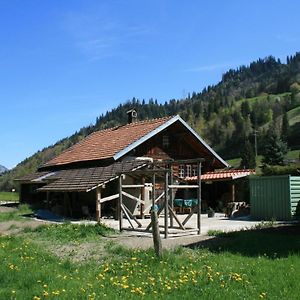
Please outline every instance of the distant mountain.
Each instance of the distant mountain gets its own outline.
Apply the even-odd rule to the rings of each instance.
[[[1,165],[0,166],[0,174],[5,173],[7,171],[9,170],[5,167]]]
[[[63,139],[52,145],[39,151],[19,164],[0,178],[0,191],[15,189],[14,179],[35,171],[38,166],[51,159],[82,139],[89,134],[95,131],[123,124],[127,121],[126,111],[134,107],[137,111],[139,120],[150,119],[178,114],[191,125],[194,130],[201,135],[207,143],[225,159],[238,157],[247,139],[254,145],[256,141],[259,155],[264,147],[268,128],[277,124],[278,130],[290,149],[300,149],[300,51],[292,56],[288,56],[285,63],[271,56],[252,62],[246,66],[241,66],[236,69],[231,69],[224,73],[220,82],[215,85],[208,86],[201,91],[189,93],[185,99],[172,99],[164,103],[160,103],[155,99],[144,100],[134,98],[99,116],[94,124],[80,129],[72,135]]]

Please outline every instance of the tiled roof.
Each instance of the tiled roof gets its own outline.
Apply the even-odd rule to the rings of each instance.
[[[208,172],[202,175],[201,176],[201,180],[204,181],[214,181],[229,180],[233,180],[251,175],[251,174],[255,174],[255,170],[244,169],[241,169],[237,170],[228,170],[222,171]],[[194,177],[188,177],[184,179],[187,181],[197,181],[197,176],[192,176]]]
[[[130,145],[165,123],[173,117],[166,117],[164,118],[156,119],[138,122],[112,128],[95,132],[86,137],[85,139],[69,148],[53,159],[41,166],[44,167],[63,165],[77,162],[86,161],[108,159],[112,157]]]
[[[46,171],[42,172],[37,172],[25,175],[22,177],[15,179],[17,181],[28,182],[37,181],[39,178],[44,176],[50,174],[50,172]]]
[[[49,172],[49,176],[44,180],[50,180],[50,183],[38,189],[38,191],[69,192],[87,192],[105,183],[114,179],[118,176],[120,172],[126,172],[146,166],[148,164],[144,161],[129,161],[125,162],[117,162],[105,167],[98,167],[75,169],[63,170],[55,172]]]

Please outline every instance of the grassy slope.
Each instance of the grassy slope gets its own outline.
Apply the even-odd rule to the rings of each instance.
[[[0,270],[0,280],[1,284],[0,299],[101,299],[105,298],[110,299],[222,299],[298,299],[300,287],[300,283],[298,279],[300,275],[300,234],[295,235],[278,233],[243,231],[245,232],[227,234],[217,243],[206,244],[208,248],[181,249],[165,252],[162,261],[155,258],[153,251],[127,250],[117,247],[109,246],[110,257],[102,263],[92,261],[80,264],[58,258],[47,252],[47,247],[40,248],[35,242],[35,237],[31,235],[29,240],[25,234],[16,237],[0,237],[0,259],[2,263]],[[50,229],[53,234],[60,236],[59,227]],[[76,232],[75,228],[68,234],[71,239]],[[48,244],[56,243],[52,236]],[[36,236],[42,232],[35,232]]]
[[[300,150],[291,150],[293,151],[289,151],[286,156],[286,159],[290,160],[299,159],[300,155]],[[239,168],[240,166],[241,158],[236,158],[228,160],[227,159],[227,163],[231,165],[234,168]],[[262,157],[263,156],[259,155],[258,156],[256,160],[256,174],[259,175],[261,174],[261,167],[260,169]]]
[[[297,107],[291,110],[287,113],[289,121],[289,125],[292,126],[297,123],[300,122],[300,107]]]
[[[287,112],[289,121],[289,125],[292,126],[299,122],[300,122],[300,107],[297,107]],[[235,105],[239,108],[243,101],[248,101],[250,105],[257,101],[264,100],[268,97],[266,96],[261,96],[257,97],[245,99],[238,101],[237,101]],[[286,159],[298,159],[300,154],[300,149],[296,149],[296,150],[289,151],[286,156]],[[240,164],[241,158],[234,158],[226,161],[235,168],[238,168]],[[270,95],[271,101],[275,101],[278,97],[282,97],[288,93],[283,93],[285,94],[275,95]],[[261,163],[262,156],[258,155],[256,163],[258,167],[257,168],[257,172],[260,173],[260,169],[258,168]],[[265,124],[264,127],[267,128],[269,124]]]

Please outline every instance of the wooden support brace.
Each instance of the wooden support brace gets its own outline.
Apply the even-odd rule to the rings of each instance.
[[[179,226],[182,230],[185,230],[185,228],[181,222],[179,220],[177,216],[170,205],[169,203],[169,210],[172,215],[178,224]]]
[[[116,194],[103,198],[100,199],[100,203],[102,203],[113,200],[113,199],[117,199],[119,196],[119,194]]]
[[[142,204],[144,204],[144,201],[128,193],[124,191],[122,191],[122,195],[123,195]]]
[[[123,203],[122,205],[121,203],[121,209],[124,213],[131,227],[134,229],[134,227],[129,216],[129,215],[124,207]]]
[[[138,227],[142,227],[142,225],[137,219],[130,211],[126,206],[126,205],[123,204],[124,209],[125,209],[131,218],[132,219],[137,223]]]
[[[189,214],[182,223],[184,225],[187,223],[192,216],[196,210],[196,206],[192,208],[190,213]]]
[[[154,200],[154,204],[158,201],[164,196],[164,192],[162,192],[161,195]],[[147,210],[152,206],[153,206],[152,202],[151,205],[148,206],[144,209]]]

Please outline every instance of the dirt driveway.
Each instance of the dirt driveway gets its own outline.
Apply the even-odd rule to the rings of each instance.
[[[210,230],[234,231],[235,230],[248,229],[259,223],[247,219],[241,220],[229,220],[222,214],[217,214],[212,218],[208,218],[206,214],[201,216],[201,235],[197,235],[196,231],[192,232],[188,231],[188,232],[178,229],[174,229],[170,230],[170,234],[168,239],[164,239],[162,233],[162,242],[163,248],[168,248],[168,249],[176,247],[180,245],[187,245],[212,238],[206,234]],[[153,247],[152,234],[148,232],[136,231],[129,231],[125,230],[121,233],[104,239],[108,240],[129,248],[135,248],[146,249],[150,247]],[[14,220],[0,222],[0,234],[10,235],[13,234],[17,234],[27,227],[31,228],[35,228],[42,225],[52,223],[50,222],[44,221],[33,218],[26,217],[20,221]],[[102,219],[103,223],[117,230],[119,225],[118,221],[109,219]],[[196,228],[196,215],[194,215],[188,223],[189,229]],[[0,206],[0,212],[14,212],[15,208]],[[149,219],[144,219],[139,221],[143,224],[142,229],[148,225],[150,221]],[[124,220],[124,228],[130,228],[128,221]],[[178,218],[182,221],[185,217],[185,215],[179,215]],[[160,225],[164,224],[164,218],[160,218]],[[89,223],[94,223],[96,222],[90,221]]]

